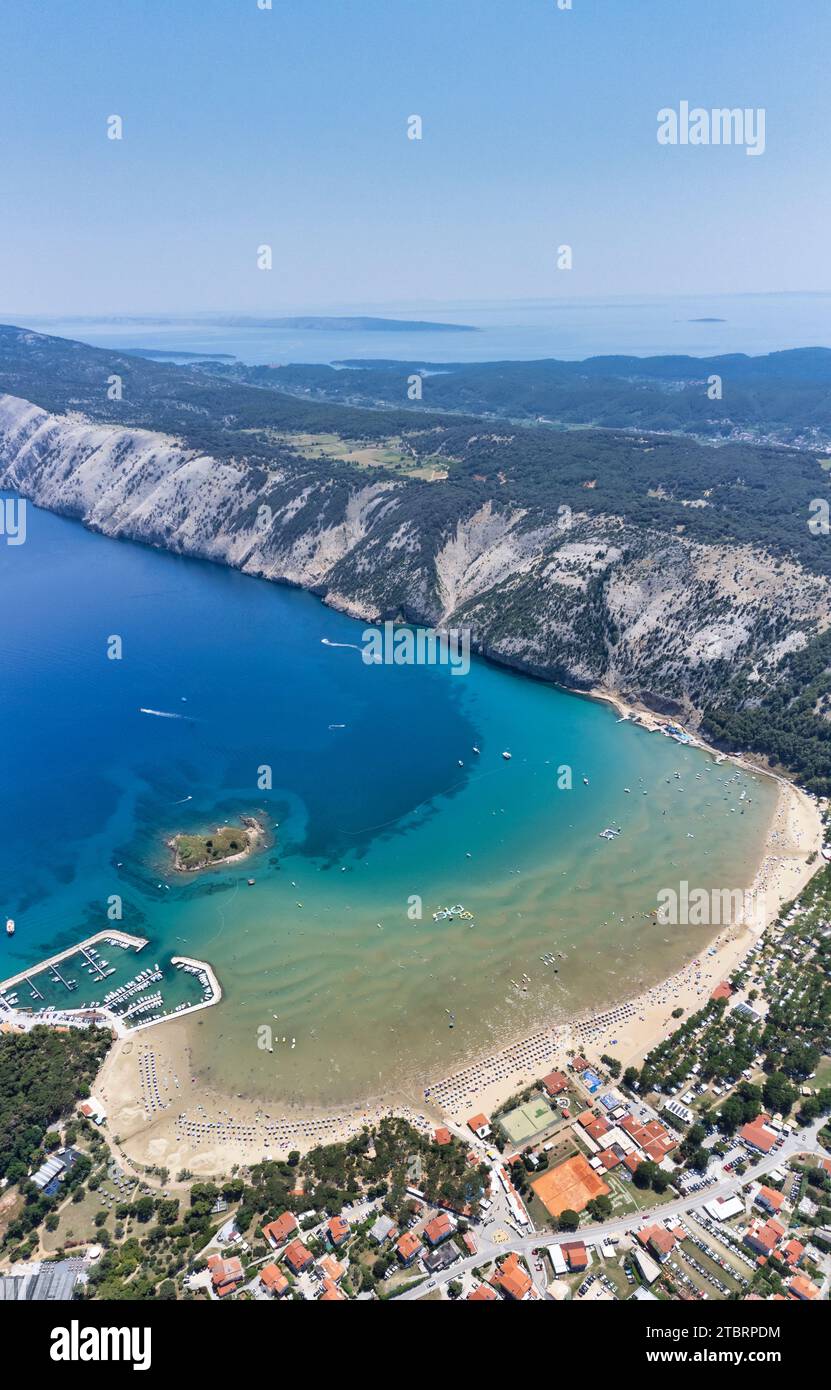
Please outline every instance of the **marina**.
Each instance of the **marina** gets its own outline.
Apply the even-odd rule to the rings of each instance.
[[[30,1026],[39,1023],[59,1024],[68,1021],[103,1022],[113,1026],[118,1033],[131,1032],[218,1003],[222,993],[218,980],[209,964],[187,957],[172,957],[169,970],[156,963],[132,973],[132,960],[149,944],[146,938],[108,929],[0,982],[0,1014],[12,1016]],[[114,977],[112,985],[103,993],[100,986]]]

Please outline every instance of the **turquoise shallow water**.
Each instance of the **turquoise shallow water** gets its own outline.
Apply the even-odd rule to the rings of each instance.
[[[212,961],[226,998],[193,1021],[197,1069],[222,1087],[277,1099],[330,1103],[378,1093],[403,1080],[434,1081],[484,1046],[516,1036],[539,1021],[624,997],[703,948],[706,931],[655,927],[648,917],[661,886],[743,887],[750,882],[773,806],[773,786],[617,720],[610,708],[476,661],[467,677],[453,677],[446,668],[366,666],[356,649],[364,627],[307,595],[216,567],[87,533],[79,524],[29,507],[27,543],[0,549],[4,626],[2,669],[3,787],[0,838],[0,913],[17,918],[17,935],[0,939],[0,978],[107,925],[107,899],[122,895],[124,929],[149,937],[149,962],[182,953]],[[173,875],[164,841],[178,829],[202,829],[245,813],[263,815],[274,842],[253,861],[198,877]],[[474,913],[474,922],[433,922],[437,906],[459,903]],[[290,1041],[268,1054],[256,1045],[263,1024]],[[273,768],[273,791],[260,790],[256,774],[263,763]],[[547,950],[565,953],[556,975],[538,959]],[[107,660],[107,639],[118,634],[124,659]],[[572,790],[556,785],[560,765],[573,768]],[[522,999],[511,983],[527,972],[532,984]],[[612,843],[598,837],[610,822],[624,829]],[[176,715],[168,719],[140,713],[142,707]]]

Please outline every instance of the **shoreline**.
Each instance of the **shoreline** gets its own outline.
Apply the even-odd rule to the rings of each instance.
[[[684,1019],[706,1003],[713,988],[733,972],[765,930],[825,864],[819,851],[824,839],[820,803],[781,776],[715,750],[691,735],[691,742],[704,751],[776,781],[777,797],[749,892],[762,905],[761,922],[730,924],[703,940],[698,954],[668,977],[599,1012],[589,1010],[515,1040],[497,1052],[473,1058],[451,1074],[422,1087],[398,1083],[379,1097],[335,1104],[324,1109],[230,1094],[197,1083],[190,1032],[170,1025],[154,1030],[152,1042],[140,1040],[140,1056],[158,1068],[169,1098],[159,1110],[147,1110],[137,1087],[139,1057],[116,1041],[94,1085],[105,1104],[128,1163],[184,1169],[200,1177],[227,1172],[232,1166],[278,1157],[288,1148],[305,1152],[316,1144],[343,1141],[384,1115],[399,1114],[426,1131],[441,1120],[463,1128],[469,1115],[481,1109],[488,1114],[549,1070],[566,1066],[569,1052],[581,1052],[596,1062],[603,1051],[611,1051],[624,1067],[635,1064],[682,1022],[671,1015],[680,1006]],[[602,698],[628,718],[638,713],[641,728],[659,730],[667,720],[602,691],[592,697]]]

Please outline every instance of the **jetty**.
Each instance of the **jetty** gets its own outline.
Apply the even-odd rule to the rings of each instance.
[[[32,966],[28,967],[14,975],[0,981],[0,994],[22,983],[31,983],[30,977],[50,968],[57,972],[57,966],[65,960],[80,953],[87,956],[90,948],[102,942],[119,945],[125,949],[133,948],[137,953],[148,944],[148,939],[130,934],[120,930],[108,929],[97,933]]]

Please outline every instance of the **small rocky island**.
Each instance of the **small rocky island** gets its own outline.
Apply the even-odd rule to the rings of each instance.
[[[239,825],[224,825],[204,834],[193,834],[179,833],[166,843],[173,853],[175,869],[184,872],[194,872],[218,865],[225,865],[245,859],[257,850],[265,836],[265,829],[255,817],[241,816]]]

